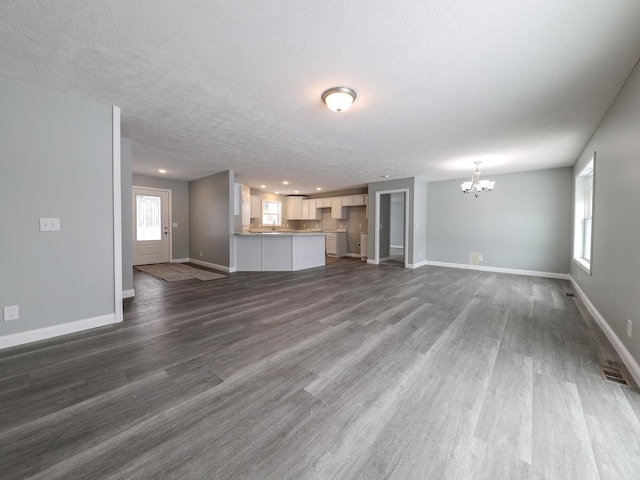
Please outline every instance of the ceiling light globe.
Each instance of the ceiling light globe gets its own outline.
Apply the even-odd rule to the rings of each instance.
[[[324,92],[322,96],[323,101],[324,101],[329,109],[338,113],[346,111],[350,108],[356,97],[356,92],[350,88],[344,87],[334,87]]]

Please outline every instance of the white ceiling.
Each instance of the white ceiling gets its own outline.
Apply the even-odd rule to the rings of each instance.
[[[134,172],[158,176],[157,168],[167,168],[169,177],[190,180],[231,168],[238,179],[255,187],[265,183],[270,191],[313,193],[318,185],[329,191],[367,184],[387,174],[392,178],[415,176],[436,180],[470,176],[474,159],[482,159],[485,175],[572,165],[640,56],[640,3],[636,0],[486,0],[479,2],[444,0],[332,0],[308,2],[296,0],[106,1],[84,0],[42,1],[3,0],[0,4],[0,73],[122,108],[122,133],[134,141]],[[347,86],[357,90],[358,97],[350,111],[340,114],[329,111],[319,99],[323,91],[332,86]],[[291,181],[286,189],[281,180]]]

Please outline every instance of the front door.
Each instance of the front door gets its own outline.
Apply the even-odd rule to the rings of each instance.
[[[169,223],[169,191],[149,189],[133,187],[133,265],[139,265],[159,263],[168,263],[170,259],[169,254],[169,238],[170,234]]]

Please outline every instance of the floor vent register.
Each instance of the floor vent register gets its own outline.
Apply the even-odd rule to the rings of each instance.
[[[599,364],[597,366],[604,380],[616,383],[617,384],[625,386],[631,386],[624,372],[617,368]]]

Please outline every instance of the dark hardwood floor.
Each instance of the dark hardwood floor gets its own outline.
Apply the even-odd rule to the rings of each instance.
[[[578,299],[564,295],[573,289],[568,281],[432,267],[410,270],[389,266],[375,266],[351,259],[332,259],[327,267],[294,273],[235,273],[222,280],[167,283],[135,271],[135,298],[125,303],[125,320],[121,324],[0,351],[0,477],[4,479],[398,479],[640,479],[640,393],[602,380],[595,366],[597,362],[619,365],[619,357]]]

